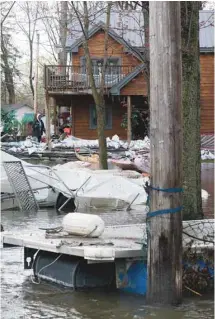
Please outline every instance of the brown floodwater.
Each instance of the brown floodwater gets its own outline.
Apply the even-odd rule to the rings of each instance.
[[[144,297],[125,294],[118,291],[107,292],[95,291],[76,292],[57,286],[46,283],[34,284],[31,278],[31,271],[24,271],[23,266],[23,249],[19,248],[1,248],[1,318],[6,319],[37,319],[42,318],[51,319],[119,319],[123,318],[130,319],[150,319],[154,318],[163,319],[210,319],[214,318],[214,305],[213,296],[195,296],[183,299],[183,304],[179,307],[169,307],[163,308],[146,306]],[[37,213],[31,213],[27,214],[19,211],[4,211],[1,216],[3,225],[7,231],[21,231],[28,230],[32,232],[40,227],[58,225],[61,221],[62,215],[57,214],[55,210],[41,210]],[[210,195],[207,200],[203,201],[203,207],[204,211],[207,216],[212,216],[214,212],[214,168],[213,164],[202,164],[202,188],[207,191]],[[107,224],[113,222],[113,218],[119,222],[124,224],[132,222],[136,223],[142,221],[142,215],[136,212],[126,213],[119,212],[115,213],[101,213]]]

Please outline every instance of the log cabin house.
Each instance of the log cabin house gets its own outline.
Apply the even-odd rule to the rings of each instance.
[[[121,37],[117,33],[111,26],[109,30],[108,49],[108,64],[105,73],[106,127],[105,134],[107,138],[116,134],[122,139],[127,139],[127,130],[122,127],[122,122],[127,110],[126,104],[134,106],[142,112],[147,117],[149,111],[147,101],[147,84],[144,75],[144,70],[145,66],[141,58],[141,48],[133,47]],[[84,37],[80,36],[77,40],[67,47],[68,55],[70,58],[68,65],[49,65],[45,66],[45,88],[49,97],[48,113],[52,107],[55,117],[58,112],[57,107],[67,107],[72,117],[72,135],[79,138],[88,139],[97,139],[96,114],[95,107],[86,67],[86,62],[84,52],[82,45]],[[214,42],[214,29],[211,19],[214,13],[210,11],[200,11],[200,56],[201,78],[201,134],[214,134]],[[101,77],[101,65],[104,53],[104,22],[99,22],[89,30],[89,37],[88,44],[93,64],[93,71],[96,85],[99,89]]]

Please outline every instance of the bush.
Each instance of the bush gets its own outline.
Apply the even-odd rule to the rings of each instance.
[[[1,122],[4,129],[3,128],[4,133],[12,134],[18,132],[19,127],[19,123],[17,119],[16,118],[15,111],[5,112],[7,111],[1,110]]]

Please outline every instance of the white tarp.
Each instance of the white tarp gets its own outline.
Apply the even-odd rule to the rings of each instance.
[[[108,174],[94,174],[90,180],[77,192],[77,196],[75,198],[75,203],[78,208],[82,208],[91,207],[99,209],[99,208],[114,209],[122,209],[127,208],[130,203],[132,209],[146,205],[147,198],[147,194],[143,186],[136,185],[133,179],[129,179],[119,176],[111,176]]]

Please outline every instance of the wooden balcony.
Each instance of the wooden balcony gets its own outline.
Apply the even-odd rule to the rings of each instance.
[[[87,70],[83,67],[79,67],[68,65],[63,66],[57,65],[46,65],[44,69],[44,83],[45,89],[49,92],[57,92],[61,93],[65,92],[73,94],[91,93],[91,89],[90,80]],[[123,79],[127,75],[134,70],[134,66],[107,66],[105,72],[105,90],[106,92],[113,86]],[[94,67],[93,73],[96,86],[99,89],[101,85],[101,72],[98,67]]]

